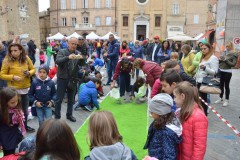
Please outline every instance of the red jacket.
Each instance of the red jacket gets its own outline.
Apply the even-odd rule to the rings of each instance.
[[[56,75],[57,71],[57,68],[55,67],[51,69],[50,70],[48,75],[51,79]]]
[[[183,129],[182,136],[183,140],[181,144],[179,144],[178,149],[178,155],[177,159],[180,160],[203,160],[206,150],[208,123],[208,122],[207,118],[202,110],[195,104],[194,110],[192,114],[182,125]]]
[[[149,84],[152,88],[154,83],[157,79],[159,79],[162,72],[162,69],[157,63],[149,61],[142,60],[140,68],[141,68],[144,73],[144,74],[148,75],[146,77],[146,84]]]
[[[127,46],[126,49],[120,48],[120,57],[124,56],[122,55],[126,53],[126,56],[130,56],[130,50]]]
[[[118,77],[120,72],[126,73],[129,74],[133,69],[133,65],[131,64],[127,67],[129,68],[122,68],[121,63],[122,57],[118,62],[116,66],[115,72],[114,73],[113,80],[117,80]],[[129,59],[130,59],[131,62],[134,62],[134,58],[130,56],[126,57]]]
[[[160,93],[161,93],[162,85],[160,79],[158,78],[154,83],[153,88],[152,86],[151,97],[152,98],[156,95]]]

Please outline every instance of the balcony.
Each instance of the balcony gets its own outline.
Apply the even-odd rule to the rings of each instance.
[[[88,31],[86,30],[92,30],[90,31],[95,30],[96,30],[96,28],[95,24],[85,23],[79,23],[81,24],[76,24],[75,29],[76,30],[86,31],[84,30]]]

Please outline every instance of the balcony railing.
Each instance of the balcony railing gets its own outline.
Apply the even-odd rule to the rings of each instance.
[[[81,24],[76,24],[75,29],[76,30],[96,30],[96,28],[95,24],[85,23],[79,23]]]

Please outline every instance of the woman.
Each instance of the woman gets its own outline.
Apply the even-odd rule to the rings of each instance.
[[[190,45],[184,44],[186,45],[183,45],[181,49],[183,54],[183,56],[181,60],[182,65],[184,69],[185,73],[192,77],[195,75],[196,68],[193,64],[193,60],[195,56],[195,55],[192,51],[191,53],[191,49]]]
[[[120,57],[129,56],[130,56],[130,50],[126,41],[123,41],[120,49]]]
[[[35,129],[32,128],[27,125],[27,121],[28,111],[29,102],[28,91],[30,87],[30,77],[34,75],[35,73],[35,68],[31,60],[26,54],[25,50],[24,49],[21,45],[16,43],[12,43],[8,48],[8,52],[5,58],[4,58],[1,70],[1,76],[0,78],[7,81],[9,87],[13,87],[18,90],[17,91],[18,93],[21,97],[21,105],[24,113],[25,119],[25,120],[24,124],[27,132],[35,132]]]
[[[218,99],[215,103],[215,104],[220,103],[222,103],[224,107],[225,106],[228,106],[229,102],[230,89],[229,86],[232,75],[232,70],[231,68],[235,66],[237,62],[238,57],[238,53],[234,51],[233,43],[232,42],[228,42],[226,45],[226,50],[227,51],[223,52],[222,57],[221,55],[219,59],[220,77],[220,88],[221,90],[220,99]],[[225,96],[226,100],[225,102],[223,104],[223,96],[224,92],[224,86],[225,88]]]
[[[163,41],[162,46],[162,48],[160,48],[157,54],[158,60],[158,64],[162,65],[160,64],[164,62],[165,62],[165,61],[170,59],[171,50],[169,41]]]
[[[55,54],[55,51],[53,51],[53,46],[50,45],[52,44],[48,44],[48,46],[46,50],[47,58],[47,66],[50,67],[51,59],[52,55]],[[54,44],[54,46],[55,46],[55,45]]]
[[[36,160],[53,157],[53,158],[57,159],[59,158],[67,160],[79,160],[80,158],[80,153],[78,145],[70,128],[66,123],[65,121],[61,120],[60,120],[51,119],[46,121],[42,124],[38,130],[36,137],[36,150],[34,155],[34,159]]]
[[[211,76],[215,76],[218,70],[219,64],[218,58],[214,55],[213,54],[213,49],[211,44],[207,43],[202,46],[202,57],[200,61],[199,67],[196,76],[196,80],[198,84],[198,88],[200,88],[201,85],[204,77]],[[200,96],[206,103],[207,101],[207,94],[199,91]],[[203,103],[200,104],[204,107],[203,108],[205,113],[205,115],[207,115],[207,111],[208,107]]]
[[[131,49],[132,57],[133,55],[134,59],[139,58],[143,59],[143,50],[141,46],[140,45],[139,41],[137,40],[136,39],[135,44]],[[139,69],[136,69],[136,77],[140,76],[139,75]]]
[[[175,42],[173,46],[173,50],[171,51],[179,53],[178,54],[179,59],[177,60],[181,61],[183,54],[181,50],[181,43],[177,42]]]

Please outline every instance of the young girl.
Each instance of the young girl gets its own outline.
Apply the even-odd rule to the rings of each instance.
[[[45,62],[45,58],[44,51],[42,50],[40,50],[39,57],[40,61],[40,65],[44,64]]]
[[[90,142],[90,151],[91,149],[90,155],[85,158],[85,160],[110,160],[115,159],[134,160],[138,159],[136,157],[131,150],[127,146],[122,143],[122,137],[119,132],[118,129],[117,125],[113,116],[111,112],[107,111],[97,111],[92,114],[89,120],[88,133],[89,138]]]
[[[180,108],[179,119],[182,124],[183,128],[182,139],[183,137],[183,142],[179,145],[178,158],[178,159],[182,160],[187,159],[197,160],[195,159],[203,160],[206,150],[207,135],[208,121],[205,115],[201,106],[199,105],[198,92],[197,88],[188,82],[184,81],[176,85],[176,86],[174,90],[174,99],[176,103],[176,105]]]
[[[150,102],[149,107],[149,111],[154,119],[154,120],[150,126],[148,131],[148,135],[146,145],[145,143],[144,149],[148,149],[149,156],[154,157],[160,160],[165,159],[172,159],[172,160],[177,158],[177,144],[179,144],[182,140],[181,133],[182,135],[182,127],[180,123],[176,117],[175,117],[173,112],[171,112],[171,108],[173,105],[173,101],[171,96],[165,93],[160,93],[153,97]]]
[[[2,146],[4,156],[9,155],[15,153],[15,149],[16,149],[19,142],[23,139],[23,135],[27,134],[25,129],[24,122],[24,115],[22,110],[21,109],[21,105],[17,92],[14,88],[8,87],[2,89],[0,96],[0,109],[1,107],[0,114],[0,146]]]

